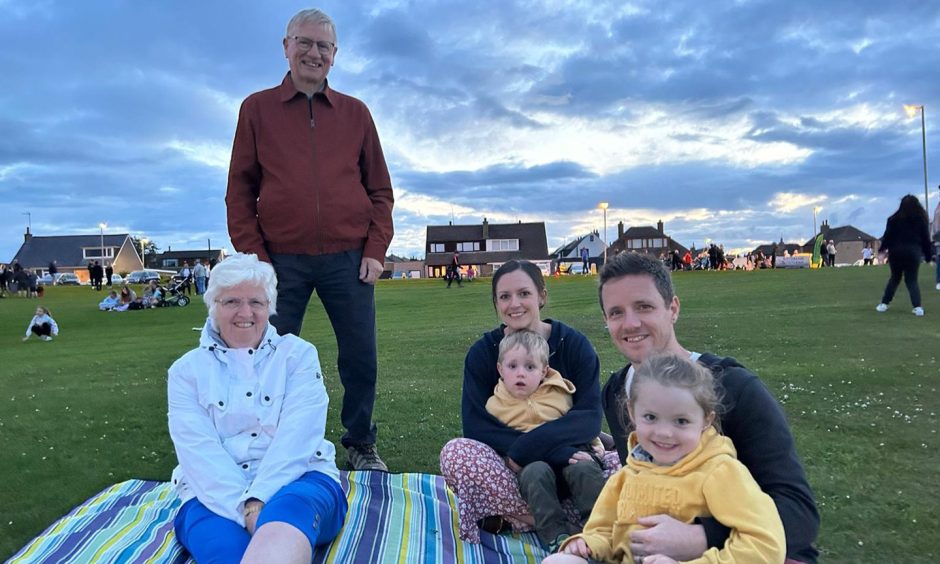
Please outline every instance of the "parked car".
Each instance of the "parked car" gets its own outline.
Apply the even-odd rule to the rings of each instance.
[[[48,273],[38,278],[38,283],[42,285],[47,285],[45,286],[53,285],[55,281],[52,275]]]
[[[55,281],[55,285],[81,285],[81,282],[77,275],[73,273],[63,273],[58,275]]]
[[[119,274],[113,274],[111,278],[111,281],[112,285],[120,285],[124,283],[124,278]]]
[[[151,280],[160,281],[160,275],[158,272],[151,270],[138,270],[130,273],[124,282],[131,284],[142,284],[149,283]]]

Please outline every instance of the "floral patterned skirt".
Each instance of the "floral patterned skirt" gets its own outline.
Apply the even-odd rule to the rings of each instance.
[[[502,457],[488,445],[471,439],[458,438],[450,441],[443,447],[440,456],[441,471],[449,488],[454,492],[458,501],[459,535],[462,540],[473,543],[480,543],[479,520],[489,516],[500,516],[511,523],[514,531],[519,532],[533,530],[527,522],[532,520],[526,503],[520,494],[516,474],[507,467]],[[604,471],[605,479],[621,468],[616,451],[611,451],[604,456]],[[569,500],[562,503],[575,523],[577,513]]]

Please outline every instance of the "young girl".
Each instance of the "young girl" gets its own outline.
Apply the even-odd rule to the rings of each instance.
[[[630,452],[626,467],[608,480],[581,535],[570,538],[562,547],[562,553],[546,558],[545,563],[584,562],[588,558],[605,562],[658,564],[676,562],[661,554],[639,555],[642,546],[631,542],[630,533],[644,528],[640,521],[649,516],[664,514],[688,523],[701,516],[711,516],[732,530],[723,548],[710,548],[699,558],[690,562],[734,561],[741,562],[784,562],[786,546],[783,527],[772,499],[760,489],[744,465],[737,460],[734,447],[729,439],[719,434],[714,426],[719,403],[711,372],[706,368],[685,358],[671,355],[647,358],[637,369],[628,389],[626,407],[635,427],[629,438]]]
[[[47,308],[40,306],[36,310],[34,316],[28,325],[23,341],[28,340],[32,334],[36,334],[42,341],[51,341],[53,336],[58,336],[58,327]]]

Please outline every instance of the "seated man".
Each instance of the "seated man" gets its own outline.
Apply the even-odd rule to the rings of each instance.
[[[814,544],[818,532],[819,517],[812,491],[805,477],[784,412],[758,377],[733,359],[689,351],[678,343],[674,330],[680,307],[669,273],[660,261],[639,253],[624,253],[610,260],[601,270],[599,291],[600,305],[613,343],[631,364],[611,376],[602,391],[603,407],[622,463],[628,455],[624,422],[628,416],[622,409],[622,399],[635,370],[647,357],[660,353],[683,355],[712,369],[722,396],[720,422],[722,432],[733,441],[740,461],[746,466],[763,491],[773,499],[785,529],[788,562],[816,563],[818,554]],[[702,517],[688,525],[664,514],[645,517],[648,528],[631,534],[631,549],[635,555],[665,554],[676,560],[699,558],[708,547],[722,547],[730,531],[713,519]]]

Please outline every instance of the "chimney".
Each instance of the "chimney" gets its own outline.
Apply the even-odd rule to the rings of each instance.
[[[657,223],[657,229],[660,233],[664,233],[664,225],[661,219]]]
[[[623,238],[624,230],[624,225],[622,221],[621,220],[618,224],[618,240],[619,240]]]
[[[488,221],[486,217],[484,217],[482,225],[483,227],[483,231],[482,236],[484,240],[489,239],[489,226]]]
[[[29,241],[32,237],[32,236],[30,232],[30,228],[28,226],[24,235],[24,243]]]

